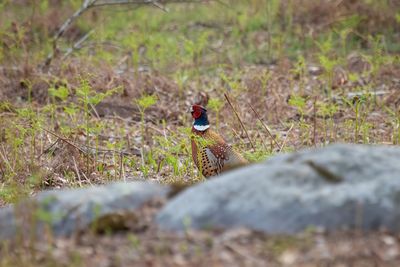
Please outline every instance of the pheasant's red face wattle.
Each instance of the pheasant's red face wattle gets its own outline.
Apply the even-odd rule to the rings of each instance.
[[[191,110],[192,116],[195,119],[201,118],[200,117],[202,114],[204,108],[199,105],[193,105]]]

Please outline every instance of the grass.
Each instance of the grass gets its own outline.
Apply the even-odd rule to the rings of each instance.
[[[47,71],[41,67],[52,48],[52,36],[57,29],[80,5],[81,1],[71,1],[56,5],[54,1],[3,1],[0,6],[0,123],[0,205],[12,203],[46,188],[78,187],[118,180],[148,179],[166,183],[192,183],[202,180],[191,159],[190,135],[191,119],[186,111],[193,102],[208,102],[210,122],[251,162],[257,162],[278,153],[309,147],[319,147],[338,142],[397,145],[400,141],[399,85],[400,69],[399,5],[393,1],[326,1],[322,5],[310,0],[303,0],[300,5],[292,0],[224,1],[226,5],[215,2],[167,5],[169,12],[148,6],[135,9],[130,6],[103,7],[90,10],[77,20],[59,41],[59,53]],[[65,52],[92,29],[94,33],[70,54]],[[229,94],[234,108],[248,133],[248,137],[231,106],[225,100],[224,93]],[[267,133],[266,126],[271,130],[273,138]]]
[[[5,1],[0,8],[2,13],[0,33],[5,38],[0,49],[4,72],[12,72],[11,76],[1,80],[4,87],[1,109],[2,115],[1,171],[3,184],[1,195],[4,203],[14,202],[19,196],[66,181],[61,187],[102,182],[103,177],[114,180],[140,177],[168,182],[178,180],[190,181],[198,176],[190,159],[190,146],[187,138],[191,120],[184,112],[200,91],[210,96],[209,107],[214,125],[252,161],[257,161],[280,151],[250,109],[253,105],[265,122],[272,128],[277,142],[285,145],[284,150],[289,151],[309,146],[320,146],[335,142],[374,143],[398,143],[398,111],[389,96],[396,87],[399,59],[393,33],[398,25],[398,16],[384,1],[380,6],[364,0],[348,7],[354,12],[348,14],[343,11],[347,4],[336,7],[328,19],[322,16],[330,6],[318,6],[307,0],[300,9],[294,9],[292,1],[252,1],[252,5],[229,1],[227,6],[217,3],[170,5],[168,14],[154,8],[144,7],[132,11],[124,7],[109,7],[90,10],[76,22],[60,41],[60,54],[89,30],[96,31],[81,47],[61,61],[57,57],[48,73],[41,72],[39,65],[50,51],[48,44],[55,29],[80,3],[74,2],[62,6],[63,16],[56,16],[61,11],[46,0],[40,6],[27,4],[20,6]],[[96,106],[103,101],[131,106],[140,120],[98,117]],[[391,26],[377,33],[378,27],[370,29],[363,28],[364,14],[385,14],[385,20],[375,22]],[[222,96],[226,91],[233,97],[234,105],[250,134],[250,139],[244,136],[243,130],[233,111]],[[308,18],[300,17],[307,11],[321,12]],[[15,21],[21,15],[26,15],[26,21]],[[68,160],[62,157],[72,151],[73,156]],[[256,149],[249,146],[250,142],[257,144]],[[310,66],[315,66],[317,74],[311,71]],[[379,96],[376,91],[385,91]]]

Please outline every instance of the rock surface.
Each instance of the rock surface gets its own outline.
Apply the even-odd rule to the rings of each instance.
[[[11,238],[18,234],[28,235],[32,232],[33,226],[40,235],[48,225],[52,233],[56,236],[66,236],[85,229],[98,219],[107,216],[124,212],[133,212],[146,202],[154,198],[165,198],[169,192],[169,188],[155,183],[145,182],[134,182],[124,183],[120,182],[102,186],[79,189],[55,190],[42,192],[32,199],[23,202],[15,206],[9,206],[0,210],[0,239],[6,239]]]
[[[188,227],[197,228],[221,227],[227,228],[242,226],[271,233],[295,233],[311,227],[321,227],[328,230],[345,228],[372,229],[386,228],[400,231],[400,148],[380,146],[352,145],[343,145],[339,144],[315,150],[307,150],[275,157],[265,162],[234,171],[188,189],[169,202],[156,217],[160,228],[174,230],[183,230]]]

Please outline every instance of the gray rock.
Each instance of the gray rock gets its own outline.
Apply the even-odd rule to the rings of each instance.
[[[183,230],[187,227],[194,228],[206,228],[210,227],[225,228],[243,226],[271,233],[295,233],[311,227],[320,227],[327,230],[340,229],[374,229],[385,228],[400,231],[400,148],[394,147],[338,144],[315,150],[307,150],[291,154],[280,155],[262,163],[231,172],[188,189],[169,202],[157,216],[157,222],[161,228],[173,230]]]
[[[0,210],[0,239],[7,239],[15,237],[17,234],[28,235],[34,231],[40,234],[48,227],[55,236],[66,236],[85,229],[97,219],[106,216],[123,212],[132,212],[146,202],[154,198],[165,198],[169,192],[169,188],[156,183],[144,182],[134,182],[124,183],[120,182],[102,186],[84,188],[80,189],[58,190],[46,191],[39,194],[34,198],[23,202],[14,206],[12,205]]]

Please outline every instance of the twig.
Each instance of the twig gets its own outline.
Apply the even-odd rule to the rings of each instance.
[[[156,1],[151,1],[151,5],[152,4],[156,7],[160,9],[165,12],[168,12],[168,10],[162,5]]]
[[[3,154],[0,150],[0,155],[4,162],[8,167],[13,174],[16,175],[16,173],[13,169],[5,153],[5,150],[3,144],[2,146]]]
[[[97,0],[85,0],[81,7],[70,17],[66,20],[53,37],[53,51],[49,54],[48,55],[46,60],[44,63],[44,68],[48,68],[51,63],[57,51],[57,42],[59,38],[60,38],[73,22],[93,5]]]
[[[148,4],[155,5],[155,3],[159,5],[161,4],[157,1],[153,0],[114,0],[112,1],[96,1],[98,2],[91,6],[94,7],[108,6],[115,5],[128,5],[137,4],[135,5],[144,4]],[[165,5],[165,3],[196,3],[207,2],[207,0],[166,0],[168,1],[163,1]]]
[[[39,127],[43,130],[57,137],[61,140],[77,149],[79,151],[84,154],[87,154],[87,152],[82,149],[69,140],[61,136],[56,133],[41,127]]]
[[[317,140],[317,96],[314,97],[313,108],[313,142],[314,144],[312,145],[316,146]]]
[[[168,140],[166,133],[166,131],[167,131],[172,134],[174,134],[171,130],[166,127],[163,128],[163,130],[161,130],[157,128],[156,127],[151,125],[147,125],[148,128],[152,129],[162,135],[163,135],[165,140],[168,141],[169,141],[175,145],[177,145],[177,142],[173,140]]]
[[[5,175],[5,171],[2,166],[2,164],[0,164],[0,172],[2,175],[0,177],[4,177]]]
[[[214,1],[223,6],[232,10],[233,10],[232,6],[231,6],[228,4],[220,0],[214,0]]]
[[[140,150],[140,153],[142,166],[144,169],[145,164],[144,159],[144,150],[143,145]]]
[[[8,71],[21,72],[23,71],[22,68],[18,67],[2,66],[0,66],[0,70],[3,71]]]
[[[92,184],[89,178],[86,176],[84,172],[82,172],[82,174],[86,180],[91,186]]]
[[[100,117],[98,113],[96,108],[95,107],[92,103],[89,103],[89,104],[91,108],[95,114],[98,120],[99,118],[100,120]]]
[[[224,95],[228,103],[234,112],[237,118],[245,132],[248,139],[254,151],[256,150],[254,145],[247,131],[247,130],[234,107],[233,106],[227,94],[225,92]]]
[[[111,0],[107,1],[91,0],[85,0],[80,8],[70,17],[63,23],[59,29],[55,34],[52,39],[52,44],[53,48],[51,53],[49,53],[41,69],[47,69],[56,55],[58,50],[57,43],[59,39],[66,31],[75,20],[79,18],[82,14],[91,8],[104,6],[119,5],[131,5],[150,4],[168,13],[168,10],[161,4],[155,0]],[[192,0],[168,0],[164,3],[179,3],[190,2],[194,3],[199,2],[205,2],[205,0],[198,0],[200,1]],[[92,33],[90,32],[75,44],[79,45]],[[70,54],[73,51],[74,47],[68,51],[64,58]]]
[[[286,136],[282,144],[282,148],[278,151],[281,152],[286,144],[286,142],[288,138],[290,132],[294,126],[294,124],[292,124],[288,131],[287,130]]]
[[[110,149],[97,148],[83,144],[79,144],[81,145],[88,148],[96,151],[97,152],[111,153],[120,154],[126,156],[138,156],[141,154],[139,153],[132,153],[125,151],[116,150]]]
[[[88,145],[82,144],[76,144],[73,142],[61,136],[56,133],[44,128],[40,127],[43,130],[57,137],[61,140],[74,147],[84,154],[90,154],[89,152],[84,150],[80,147],[79,146],[82,146],[96,151],[97,152],[102,152],[107,153],[107,152],[125,155],[132,156],[136,156],[140,155],[139,153],[135,154],[136,153],[131,153],[124,151],[110,149],[96,148]]]
[[[232,244],[226,243],[228,244],[224,244],[224,246],[233,252],[244,258],[249,260],[255,264],[257,265],[264,266],[264,263],[260,260],[254,257],[253,257],[246,252],[241,250],[241,249],[236,246]]]
[[[57,144],[60,140],[59,138],[54,142],[40,154],[37,158],[38,159],[44,154],[48,152],[48,150],[49,152],[51,148]]]
[[[249,105],[253,111],[256,115],[258,119],[261,123],[267,132],[268,134],[276,145],[277,145],[280,150],[282,149],[281,145],[278,143],[272,134],[270,129],[269,128],[264,122],[259,114],[253,107],[250,103]]]
[[[124,169],[123,164],[123,156],[121,152],[120,157],[120,171],[119,176],[121,177],[119,177],[121,181],[122,176],[124,178],[124,182],[126,182],[126,179],[124,174],[123,173]]]
[[[231,128],[232,131],[234,136],[239,139],[242,144],[247,145],[247,144],[243,138],[241,138],[240,134],[233,128]]]
[[[83,42],[86,41],[91,34],[94,33],[94,30],[91,30],[76,42],[73,46],[68,49],[64,55],[61,60],[63,61],[64,60],[75,50],[80,49]]]
[[[72,156],[72,157],[74,164],[75,169],[78,177],[78,182],[80,187],[82,187],[81,179],[79,169],[78,169],[76,161],[74,156]]]
[[[344,0],[340,0],[335,3],[335,7],[338,8],[340,4],[341,5],[343,1]]]

